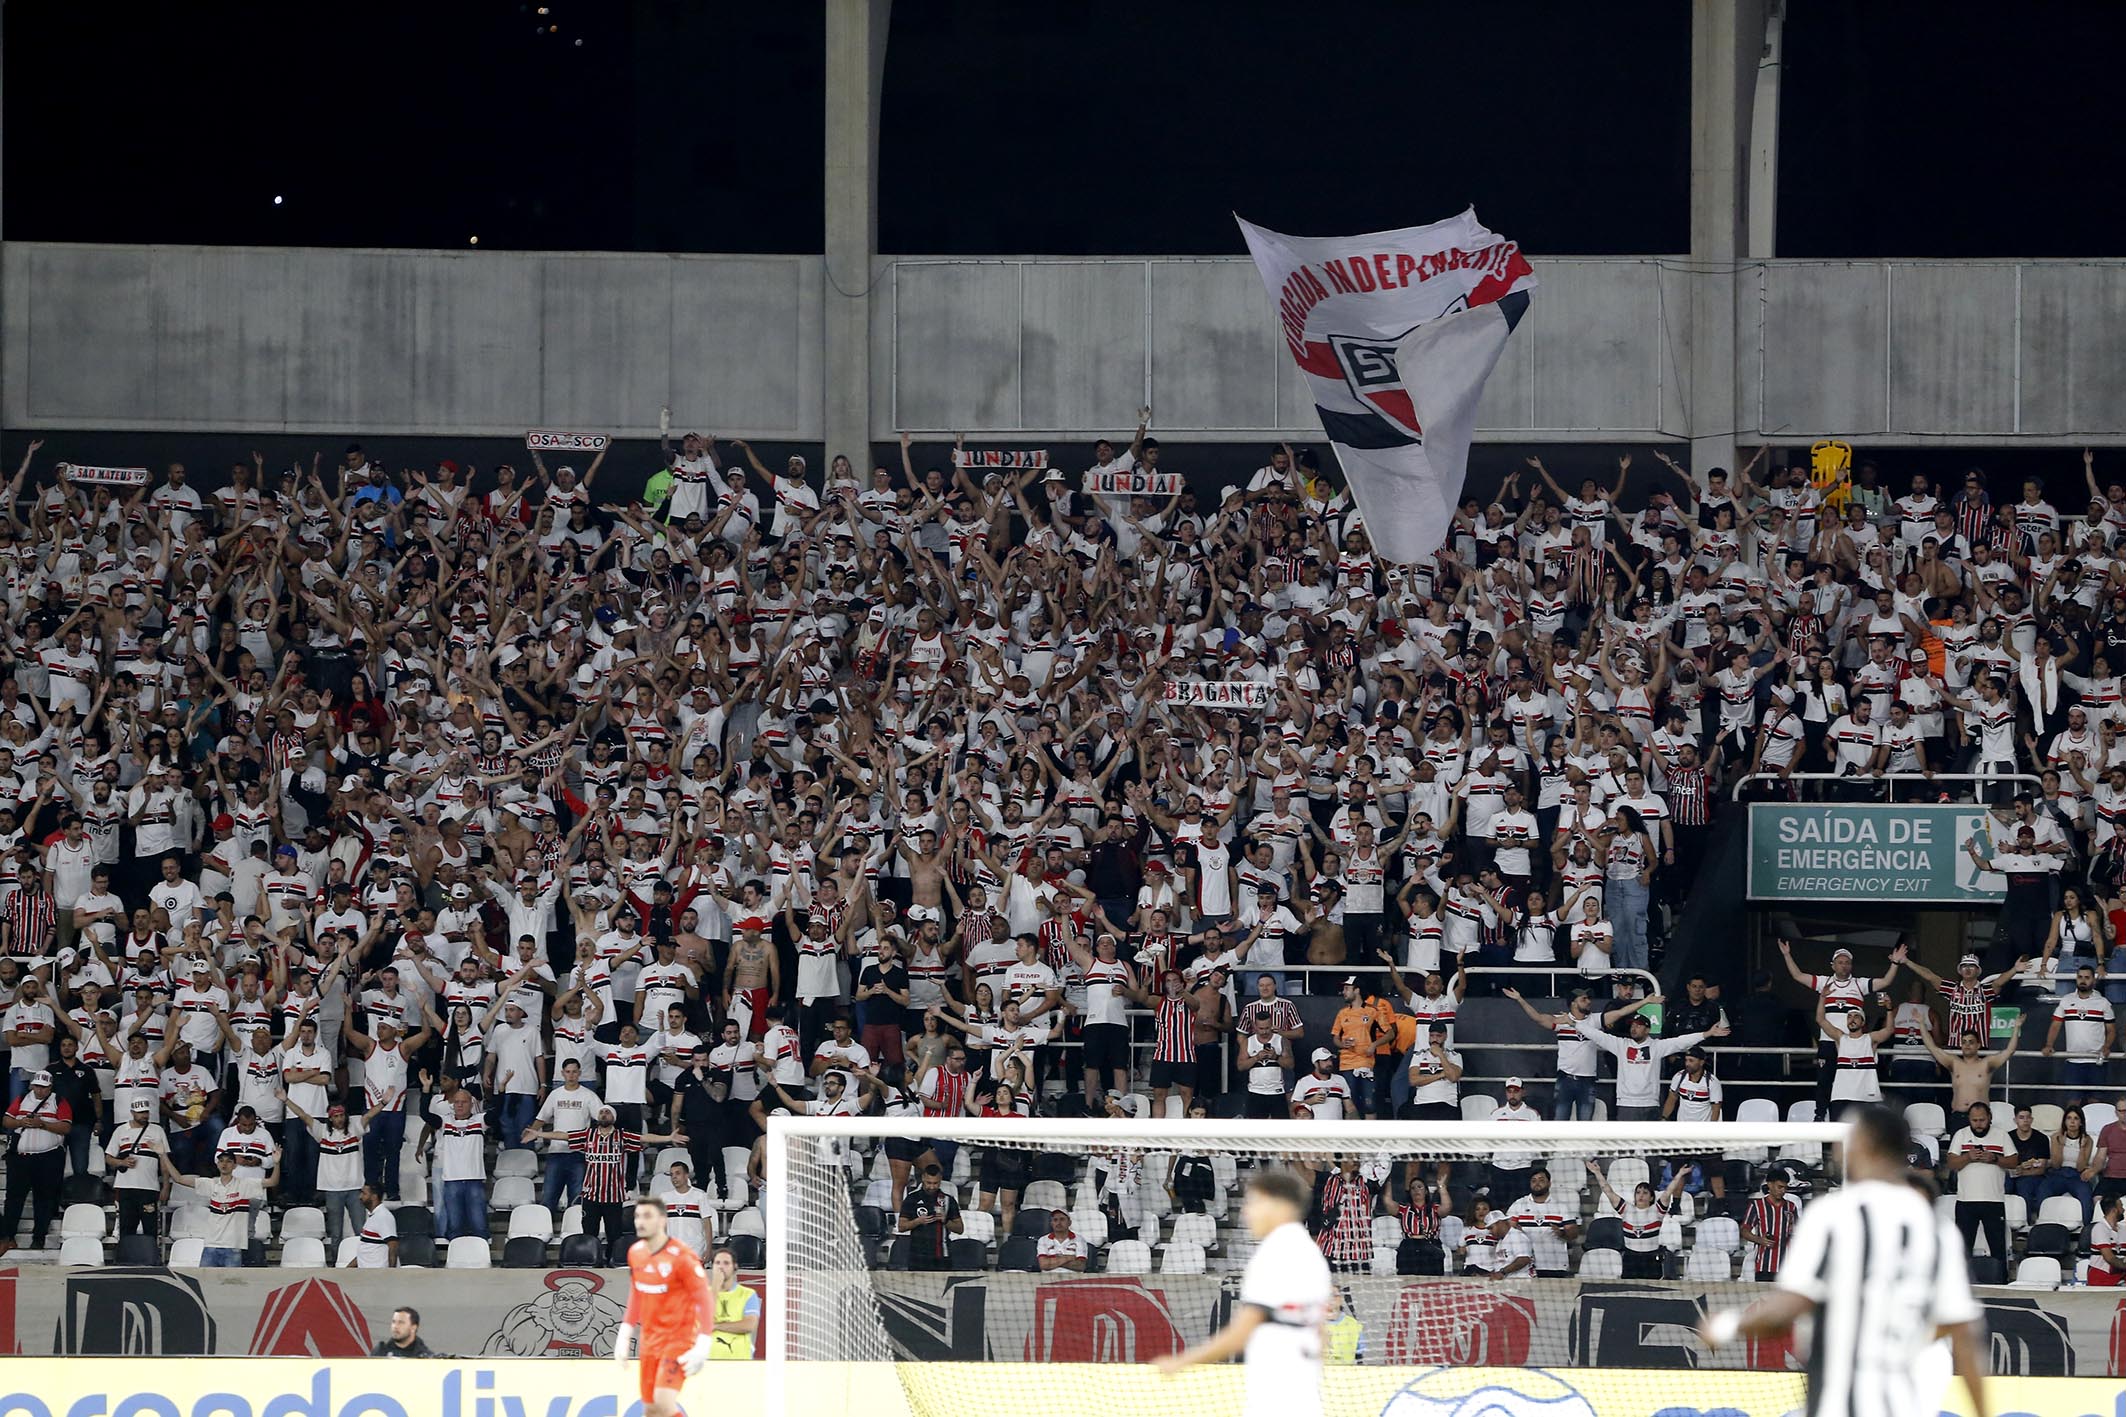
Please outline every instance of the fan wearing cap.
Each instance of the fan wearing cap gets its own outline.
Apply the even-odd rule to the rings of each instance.
[[[54,1091],[51,1072],[40,1069],[28,1076],[26,1089],[12,1101],[0,1123],[14,1145],[7,1166],[5,1210],[0,1216],[0,1254],[13,1248],[26,1202],[32,1207],[32,1250],[43,1249],[61,1192],[65,1142],[75,1122],[67,1102]]]
[[[1906,961],[1915,973],[1941,995],[1948,1012],[1946,1039],[1949,1047],[1956,1048],[1967,1034],[1978,1036],[1982,1043],[1992,1039],[1992,1008],[2008,982],[2022,973],[2029,956],[2019,954],[2007,969],[1988,975],[1982,974],[1982,964],[1977,954],[1964,954],[1959,961],[1956,979],[1946,980],[1916,960]],[[2013,905],[2012,899],[2003,909],[2003,921],[2007,919]],[[2041,919],[2038,929],[2043,930],[2047,922]]]
[[[1352,1091],[1348,1080],[1336,1071],[1337,1054],[1329,1048],[1316,1048],[1310,1056],[1311,1068],[1294,1083],[1289,1098],[1289,1114],[1296,1119],[1312,1119],[1330,1123],[1342,1122],[1353,1107]]]
[[[113,1178],[113,1194],[118,1209],[116,1235],[121,1239],[130,1235],[155,1236],[157,1221],[157,1202],[162,1185],[159,1157],[168,1147],[168,1135],[155,1119],[153,1102],[144,1097],[136,1097],[114,1126],[104,1148],[107,1175]]]
[[[1854,957],[1851,950],[1841,947],[1832,952],[1829,974],[1821,975],[1803,972],[1794,961],[1792,943],[1783,937],[1777,942],[1790,979],[1816,995],[1821,1008],[1837,1013],[1865,1005],[1870,996],[1886,991],[1897,976],[1899,968],[1908,965],[1925,975],[1915,961],[1910,960],[1908,947],[1902,941],[1889,953],[1890,969],[1882,976],[1870,979],[1853,974]],[[1838,1036],[1825,1025],[1819,1032],[1816,1090],[1817,1116],[1828,1117],[1836,1075]]]

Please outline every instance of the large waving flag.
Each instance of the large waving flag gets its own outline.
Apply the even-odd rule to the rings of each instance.
[[[1298,238],[1239,221],[1296,363],[1308,378],[1325,432],[1335,446],[1376,551],[1388,560],[1408,563],[1430,556],[1443,544],[1462,489],[1475,414],[1482,388],[1528,304],[1536,279],[1517,245],[1482,227],[1472,209],[1433,225],[1348,237]]]

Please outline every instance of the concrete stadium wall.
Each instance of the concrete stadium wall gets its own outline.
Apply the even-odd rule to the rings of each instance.
[[[4,255],[4,411],[9,427],[508,435],[543,426],[654,436],[660,409],[718,434],[806,440],[820,436],[820,261],[816,257],[569,254],[7,244]]]
[[[0,278],[0,411],[8,428],[505,436],[543,425],[649,437],[665,404],[681,426],[765,440],[813,443],[823,435],[823,262],[810,256],[692,256],[7,244]],[[1742,441],[1833,436],[1886,442],[2047,446],[2126,439],[2126,262],[1759,262],[1737,282],[1737,431],[1692,427],[1688,261],[1668,256],[1537,260],[1542,289],[1485,393],[1478,436],[1490,442],[1642,442],[1735,432]],[[1122,430],[1147,401],[1162,439],[1226,443],[1320,436],[1250,263],[1238,258],[898,258],[877,260],[869,287],[872,436],[889,442],[900,429],[992,440],[1075,441]]]
[[[1236,258],[1087,259],[994,257],[881,260],[873,288],[873,413],[882,437],[892,428],[1064,437],[1111,433],[1148,401],[1161,439],[1319,438],[1319,427],[1251,262]],[[1645,438],[1683,432],[1678,343],[1681,277],[1654,257],[1535,261],[1543,287],[1486,389],[1478,427],[1491,437]]]

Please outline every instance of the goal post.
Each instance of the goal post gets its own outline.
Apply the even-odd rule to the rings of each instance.
[[[1775,1167],[1802,1197],[1836,1178],[1830,1147],[1846,1133],[1843,1124],[1303,1122],[1226,1120],[828,1118],[776,1115],[768,1118],[764,1199],[768,1286],[764,1352],[772,1411],[795,1412],[847,1397],[877,1416],[1010,1410],[1018,1417],[1137,1404],[1184,1391],[1203,1395],[1170,1408],[1178,1414],[1216,1409],[1238,1391],[1237,1370],[1160,1379],[1147,1360],[1199,1340],[1228,1319],[1252,1243],[1239,1216],[1247,1176],[1264,1167],[1292,1168],[1313,1185],[1315,1229],[1364,1344],[1328,1370],[1328,1412],[1372,1415],[1413,1375],[1439,1367],[1543,1369],[1579,1394],[1587,1409],[1545,1408],[1564,1417],[1609,1417],[1600,1390],[1630,1391],[1611,1369],[1751,1368],[1799,1384],[1784,1347],[1685,1355],[1699,1310],[1744,1304],[1763,1290],[1747,1281],[1736,1219]],[[1406,1246],[1402,1208],[1416,1193],[1440,1206],[1441,1237],[1493,1255],[1484,1238],[1466,1225],[1477,1206],[1522,1210],[1535,1260],[1507,1279],[1464,1276],[1450,1244]],[[921,1184],[908,1158],[936,1157],[967,1228],[961,1245],[928,1268],[895,1247],[894,1191]],[[1659,1223],[1658,1254],[1650,1254],[1639,1180],[1655,1187],[1680,1170],[1690,1183]],[[1066,1213],[1054,1250],[1085,1241],[1086,1264],[1042,1268],[1033,1255],[1056,1210]],[[1740,1406],[1746,1413],[1789,1411],[1798,1386]],[[1673,1273],[1689,1234],[1691,1271],[1674,1281],[1649,1276],[1650,1259]],[[1726,1217],[1711,1213],[1713,1175],[1727,1183]],[[1534,1202],[1536,1169],[1549,1171],[1548,1202]],[[1620,1246],[1586,1265],[1584,1251]],[[1637,1232],[1619,1245],[1627,1215]]]

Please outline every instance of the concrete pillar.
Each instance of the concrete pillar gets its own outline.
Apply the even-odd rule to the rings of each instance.
[[[1738,322],[1736,264],[1746,250],[1748,155],[1757,66],[1763,49],[1767,0],[1692,0],[1691,262],[1689,313],[1691,468],[1702,484],[1709,467],[1736,467],[1736,430],[1740,424]]]
[[[1750,162],[1747,177],[1748,204],[1746,256],[1753,261],[1769,259],[1776,255],[1779,133],[1783,55],[1783,0],[1772,0],[1765,22],[1765,39],[1755,75],[1750,137]]]
[[[846,452],[862,477],[871,467],[869,291],[877,238],[877,132],[891,0],[827,0],[825,47],[824,250],[826,278],[823,294],[823,433],[827,457]]]

